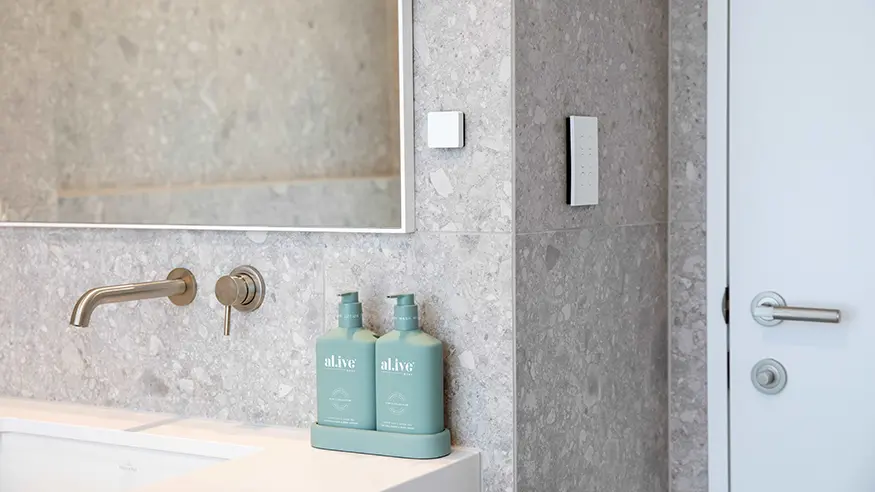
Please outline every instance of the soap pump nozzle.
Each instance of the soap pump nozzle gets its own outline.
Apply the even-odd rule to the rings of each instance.
[[[396,299],[396,304],[394,312],[395,329],[401,331],[410,331],[419,329],[418,314],[418,308],[415,302],[415,298],[414,294],[399,294],[388,297],[391,299]]]
[[[396,300],[396,305],[399,306],[411,305],[415,305],[415,294],[397,294],[395,295],[388,296],[388,298]]]
[[[346,328],[355,329],[362,328],[362,305],[359,301],[359,296],[358,292],[348,292],[337,295],[341,298],[338,310],[338,323],[341,328]]]

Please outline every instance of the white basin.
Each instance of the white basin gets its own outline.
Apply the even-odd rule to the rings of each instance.
[[[481,491],[480,456],[476,450],[455,447],[450,456],[434,460],[409,460],[317,450],[310,447],[308,430],[181,418],[165,414],[153,414],[69,404],[0,398],[0,492],[94,491],[171,492],[287,492],[291,490],[298,492],[477,492]]]
[[[185,474],[229,460],[246,456],[261,450],[255,447],[218,443],[116,430],[83,427],[10,418],[0,419],[0,492],[25,492],[59,490],[75,492],[112,492],[132,490]]]

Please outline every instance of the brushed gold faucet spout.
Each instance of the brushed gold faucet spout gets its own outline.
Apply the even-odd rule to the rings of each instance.
[[[181,306],[189,304],[194,300],[197,288],[195,279],[192,273],[186,269],[175,269],[168,275],[167,280],[151,282],[100,287],[89,290],[79,298],[74,307],[70,322],[73,326],[83,328],[89,326],[92,314],[97,307],[104,304],[108,304],[167,297],[176,305]]]

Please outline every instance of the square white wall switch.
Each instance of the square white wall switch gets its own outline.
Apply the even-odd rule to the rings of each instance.
[[[568,118],[567,129],[567,158],[568,164],[567,203],[572,206],[590,206],[599,204],[599,154],[598,119],[594,117],[585,117],[573,116]]]
[[[456,111],[447,111],[443,112],[430,112],[428,115],[427,136],[429,148],[444,149],[460,148],[464,147],[464,113]]]

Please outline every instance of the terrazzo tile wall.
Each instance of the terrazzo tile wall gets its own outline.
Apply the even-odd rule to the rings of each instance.
[[[706,333],[706,142],[707,0],[670,0],[671,28],[670,55],[671,59],[670,164],[671,187],[670,192],[669,239],[670,263],[669,269],[670,323],[670,460],[672,492],[706,492],[708,488],[707,463],[707,398]]]
[[[668,490],[667,301],[667,211],[668,25],[666,0],[566,2],[515,0],[516,119],[515,136],[516,297],[516,473],[519,492],[587,490],[661,492]],[[597,116],[600,120],[600,205],[573,209],[565,204],[565,117],[571,115]]]
[[[516,471],[520,490],[665,490],[666,411],[671,413],[671,489],[680,492],[707,490],[704,317],[704,174],[705,0],[645,0],[635,8],[606,0],[588,3],[503,0],[487,3],[415,0],[415,37],[417,234],[406,236],[0,229],[1,273],[8,281],[0,283],[0,390],[1,394],[267,423],[303,425],[313,420],[313,343],[333,318],[335,293],[353,286],[363,290],[370,325],[381,331],[388,329],[391,313],[382,295],[402,289],[419,293],[426,328],[448,342],[448,419],[458,443],[483,448],[486,491],[510,491]],[[40,18],[18,19],[15,12],[52,9],[56,1],[14,0],[0,12],[4,71],[19,74],[0,85],[0,155],[45,164],[60,158],[54,141],[43,138],[53,126],[45,82],[51,79],[44,46],[32,40]],[[176,265],[187,265],[199,275],[201,293],[194,305],[179,309],[158,301],[101,307],[89,332],[70,331],[65,321],[79,292],[94,285],[159,278]],[[570,210],[555,191],[563,186],[564,116],[572,113],[600,116],[603,145],[601,206]],[[253,263],[267,275],[272,291],[262,311],[235,317],[233,339],[221,338],[221,313],[211,290],[216,278],[240,263]],[[465,109],[469,125],[466,150],[430,151],[424,145],[424,115],[432,109]],[[28,178],[15,188],[38,208],[56,184]],[[666,319],[670,320],[670,408],[666,398]],[[513,281],[518,294],[516,350],[511,317]],[[664,120],[670,121],[671,159],[666,163]],[[665,282],[668,275],[671,311],[666,314]],[[512,460],[514,430],[518,436],[516,470]],[[671,13],[670,43],[666,43],[666,11]],[[517,137],[515,165],[510,155],[513,136]],[[672,86],[663,87],[668,65]]]
[[[0,229],[0,277],[0,346],[0,394],[296,426],[314,421],[314,345],[316,337],[334,322],[335,293],[350,288],[362,289],[368,324],[382,333],[390,327],[391,308],[384,295],[409,290],[419,295],[425,329],[446,342],[448,421],[457,443],[483,449],[484,491],[513,490],[513,393],[512,260],[512,6],[509,0],[485,2],[415,0],[416,234],[399,236],[132,231]],[[100,307],[88,331],[69,330],[66,323],[75,299],[88,287],[161,278],[174,266],[187,266],[197,274],[201,290],[194,304],[180,309],[159,300]],[[221,337],[221,310],[212,293],[215,280],[238,264],[253,264],[265,274],[270,291],[261,311],[234,315],[231,340]],[[427,150],[423,128],[427,111],[456,108],[467,112],[467,148],[456,151]],[[0,89],[0,122],[34,125],[54,125],[45,111],[30,107],[5,89],[42,81],[48,72],[21,72],[16,80],[5,80]],[[16,152],[39,152],[48,161],[65,158],[48,142],[15,140],[6,127],[0,128],[0,144]],[[0,11],[0,28],[39,20],[12,20],[9,12],[47,10],[62,3],[43,0],[16,0]],[[14,53],[25,56],[41,49],[38,44],[21,40]],[[1,64],[20,60],[6,44]],[[159,8],[164,2],[141,2]]]

